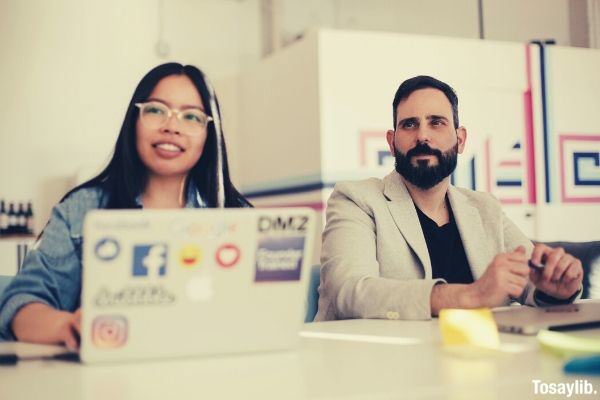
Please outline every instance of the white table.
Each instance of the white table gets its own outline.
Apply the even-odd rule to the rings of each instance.
[[[117,399],[164,400],[190,398],[207,399],[321,399],[342,398],[346,399],[433,398],[456,399],[512,399],[541,398],[533,393],[533,378],[546,382],[572,382],[578,379],[587,379],[600,394],[600,377],[566,375],[562,373],[563,360],[538,349],[536,338],[501,334],[502,342],[521,346],[525,350],[519,353],[478,358],[463,358],[443,352],[436,320],[423,322],[370,320],[350,320],[305,324],[298,350],[293,351],[234,356],[213,357],[112,365],[90,366],[58,361],[25,361],[16,366],[0,368],[0,399]],[[600,335],[600,329],[587,333]]]

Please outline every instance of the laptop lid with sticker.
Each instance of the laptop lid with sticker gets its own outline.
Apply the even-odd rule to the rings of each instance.
[[[298,340],[298,332],[303,322],[315,227],[315,212],[306,208],[287,208],[283,209],[185,210],[98,210],[89,213],[84,223],[81,356],[84,362],[120,361],[275,350],[293,348]]]

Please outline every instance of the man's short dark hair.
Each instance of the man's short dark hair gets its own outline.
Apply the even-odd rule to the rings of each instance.
[[[396,129],[397,119],[397,108],[399,103],[409,97],[414,91],[427,88],[433,88],[442,91],[449,101],[452,107],[453,121],[455,129],[459,128],[458,107],[458,99],[454,89],[445,83],[432,77],[421,75],[405,80],[397,89],[393,102],[393,114],[394,130]]]

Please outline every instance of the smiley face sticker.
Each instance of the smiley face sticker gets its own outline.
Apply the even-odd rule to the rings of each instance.
[[[197,246],[192,244],[187,244],[182,247],[179,252],[178,257],[178,261],[180,265],[185,268],[191,268],[199,264],[202,260],[202,253],[201,249]]]
[[[223,268],[231,268],[235,266],[239,261],[241,256],[241,252],[239,248],[235,245],[231,243],[226,243],[221,245],[217,248],[215,256],[215,260],[218,265]]]

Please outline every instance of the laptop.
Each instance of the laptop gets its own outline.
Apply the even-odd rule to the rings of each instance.
[[[315,229],[315,212],[308,208],[259,209],[129,210],[96,210],[87,214],[84,224],[81,344],[80,357],[84,363],[95,363],[280,350],[295,348],[303,322]]]
[[[498,329],[502,332],[523,334],[526,335],[535,335],[541,330],[545,329],[556,330],[567,330],[600,327],[600,300],[581,300],[574,304],[540,307],[518,306],[503,307],[492,310]]]

